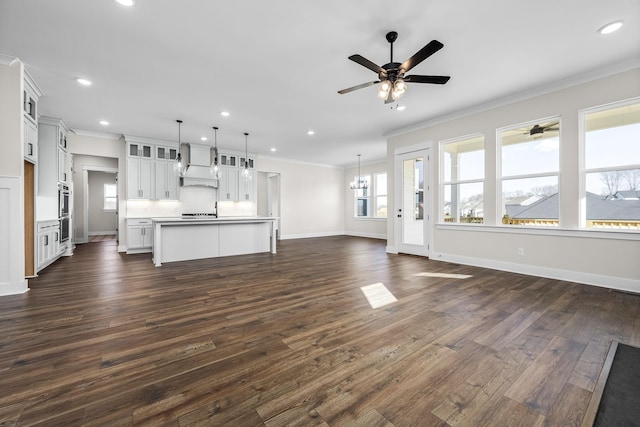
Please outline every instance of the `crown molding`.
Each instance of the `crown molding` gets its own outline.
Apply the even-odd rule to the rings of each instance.
[[[386,138],[397,136],[479,113],[551,93],[610,76],[632,70],[640,68],[640,57],[636,57],[616,64],[583,73],[545,85],[527,90],[479,104],[457,111],[421,121],[411,125],[393,130],[382,135]]]
[[[70,129],[73,133],[79,136],[84,136],[105,139],[114,140],[118,140],[123,136],[120,134],[115,134],[99,132],[89,131],[77,129]]]

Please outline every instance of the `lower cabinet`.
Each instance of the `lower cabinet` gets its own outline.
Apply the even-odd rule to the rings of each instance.
[[[127,219],[127,253],[140,253],[151,252],[153,244],[153,226],[150,218],[138,218],[134,219]]]
[[[60,225],[58,220],[53,220],[51,221],[43,221],[37,223],[37,233],[38,237],[37,250],[38,256],[37,271],[41,270],[57,259],[58,259],[61,253],[60,236]]]

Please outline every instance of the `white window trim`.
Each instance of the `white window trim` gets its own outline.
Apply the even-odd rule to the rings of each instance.
[[[598,233],[603,233],[612,232],[611,230],[586,227],[586,176],[590,173],[607,172],[612,171],[632,169],[640,169],[640,164],[628,164],[628,165],[587,169],[585,164],[586,160],[586,115],[639,103],[640,103],[640,97],[634,97],[623,100],[609,103],[593,107],[578,110],[578,137],[579,145],[578,150],[579,172],[579,226],[581,230]],[[620,230],[613,233],[621,233],[640,234],[639,232],[630,230]]]
[[[558,184],[558,196],[561,200],[562,195],[561,182],[561,171],[563,162],[562,153],[562,131],[563,127],[562,122],[562,116],[555,115],[501,127],[496,129],[496,216],[495,220],[498,227],[509,228],[513,228],[515,225],[502,224],[502,215],[501,217],[503,198],[502,183],[506,180],[527,179],[557,176]],[[502,132],[516,128],[533,126],[542,122],[554,121],[557,120],[560,131],[558,136],[559,140],[558,166],[558,170],[553,172],[545,172],[533,174],[511,175],[503,176],[502,171]],[[562,228],[562,203],[559,203],[558,210],[558,229]],[[538,229],[541,227],[536,226],[533,228]]]
[[[484,197],[484,187],[486,179],[486,172],[484,163],[483,165],[483,170],[484,176],[481,178],[450,181],[445,180],[444,171],[445,145],[470,139],[482,137],[483,141],[483,161],[486,165],[486,135],[482,132],[477,132],[466,135],[447,139],[439,141],[439,174],[438,197],[439,201],[437,222],[445,225],[444,206],[444,189],[446,185],[455,185],[475,183],[483,183],[483,199]],[[458,222],[451,223],[446,223],[447,225],[456,226],[462,224]]]

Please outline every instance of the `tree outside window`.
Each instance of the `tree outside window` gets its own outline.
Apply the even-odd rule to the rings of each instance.
[[[583,227],[595,229],[607,229],[640,230],[640,101],[637,99],[611,106],[589,110],[583,113],[584,129],[584,183],[583,202],[581,206],[581,222]]]

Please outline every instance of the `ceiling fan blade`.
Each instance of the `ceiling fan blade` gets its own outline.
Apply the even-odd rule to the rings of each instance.
[[[347,57],[351,60],[377,73],[384,72],[386,71],[381,67],[369,60],[365,58],[358,54],[357,54]]]
[[[434,54],[444,46],[442,43],[436,40],[432,40],[415,54],[410,58],[405,61],[400,67],[402,74],[407,72],[430,56]]]
[[[415,75],[412,75],[404,77],[405,82],[420,83],[443,84],[447,83],[451,76],[433,76]]]
[[[338,91],[339,94],[344,94],[349,93],[356,90],[371,86],[377,83],[379,83],[379,79],[378,81],[374,81],[365,83]]]

